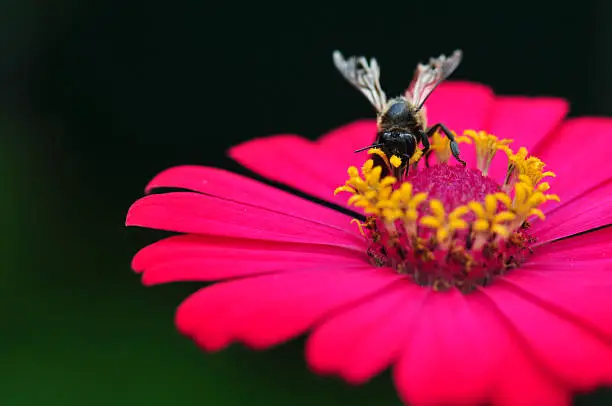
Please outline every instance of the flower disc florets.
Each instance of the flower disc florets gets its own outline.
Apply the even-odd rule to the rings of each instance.
[[[402,180],[391,176],[383,176],[383,167],[374,165],[373,159],[368,159],[360,170],[353,166],[348,169],[349,178],[344,185],[336,189],[335,193],[342,191],[350,193],[349,204],[362,209],[366,216],[365,223],[358,222],[360,231],[369,241],[368,254],[376,266],[393,268],[398,272],[410,275],[417,284],[440,290],[455,288],[467,292],[489,283],[493,278],[519,266],[529,255],[534,239],[528,234],[529,219],[534,216],[544,220],[544,215],[539,206],[549,200],[558,200],[557,195],[547,194],[549,184],[540,180],[547,176],[554,176],[553,172],[543,172],[544,163],[536,157],[529,157],[524,147],[515,155],[508,146],[511,140],[500,140],[490,134],[468,130],[456,141],[467,143],[474,143],[478,170],[448,165],[449,151],[449,140],[438,136],[433,137],[432,148],[439,162],[433,166],[418,170],[420,151],[409,161],[413,170]],[[509,157],[508,170],[502,185],[487,175],[492,159],[498,150],[504,150]],[[387,157],[379,150],[371,150],[371,154],[379,155],[390,171],[401,161],[395,156]]]

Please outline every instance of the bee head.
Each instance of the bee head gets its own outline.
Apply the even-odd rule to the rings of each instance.
[[[416,143],[416,139],[412,134],[403,132],[393,131],[383,132],[380,136],[380,141],[383,146],[382,148],[386,155],[390,156],[395,155],[399,157],[412,156],[417,147]]]

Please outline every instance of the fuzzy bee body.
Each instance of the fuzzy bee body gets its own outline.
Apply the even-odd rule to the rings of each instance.
[[[462,56],[461,51],[457,50],[448,58],[443,55],[437,58],[431,58],[428,64],[418,64],[413,78],[404,95],[387,100],[386,96],[380,85],[380,71],[377,61],[372,58],[369,62],[363,57],[351,57],[346,60],[338,50],[334,52],[333,57],[336,67],[349,82],[364,94],[376,109],[377,113],[377,133],[372,145],[356,150],[358,152],[371,148],[380,148],[388,157],[395,155],[401,159],[402,163],[394,175],[397,175],[408,169],[408,163],[418,147],[420,142],[423,146],[422,151],[425,156],[430,152],[429,138],[439,129],[449,138],[451,151],[454,157],[465,166],[465,162],[460,159],[458,146],[452,133],[443,124],[438,123],[428,129],[424,107],[424,103],[436,87],[452,73],[460,63]]]

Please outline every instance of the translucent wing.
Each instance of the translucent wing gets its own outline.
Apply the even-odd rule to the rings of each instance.
[[[386,96],[384,92],[381,88],[379,79],[380,75],[380,68],[375,58],[370,58],[369,64],[365,57],[357,57],[353,56],[347,59],[338,51],[334,51],[333,56],[333,60],[336,67],[344,77],[350,83],[364,94],[379,113],[383,110],[386,104]]]
[[[436,87],[449,76],[458,66],[462,59],[462,50],[456,50],[452,55],[448,57],[441,55],[437,58],[430,58],[429,64],[418,64],[412,81],[404,96],[415,106],[421,108],[426,100]]]

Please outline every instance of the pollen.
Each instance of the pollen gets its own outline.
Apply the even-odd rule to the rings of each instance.
[[[449,139],[438,131],[432,136],[430,143],[430,149],[435,153],[437,161],[440,163],[445,163],[449,161],[451,154],[450,143],[450,139]],[[470,144],[472,143],[470,138],[466,136],[457,136],[455,132],[452,132],[457,143],[465,143]]]
[[[440,244],[444,244],[459,230],[467,229],[468,224],[463,218],[469,211],[468,206],[458,206],[446,215],[444,207],[440,201],[436,199],[432,199],[429,203],[430,215],[426,215],[421,218],[420,224],[424,226],[435,230],[435,241]]]
[[[539,158],[532,156],[528,156],[528,152],[525,147],[521,147],[515,155],[508,147],[505,151],[508,157],[508,167],[506,177],[503,185],[511,187],[521,175],[528,176],[532,184],[537,185],[540,181],[546,177],[555,177],[556,175],[550,171],[544,171],[545,164]]]
[[[365,222],[354,219],[360,233],[368,242],[367,253],[373,265],[405,275],[417,284],[437,291],[455,289],[465,293],[494,282],[495,277],[515,270],[530,254],[534,239],[529,233],[529,220],[546,220],[542,206],[549,201],[559,201],[558,195],[548,193],[551,185],[541,180],[555,174],[544,170],[545,164],[537,157],[529,156],[525,148],[520,148],[516,154],[509,147],[511,140],[500,139],[486,132],[467,130],[462,137],[455,137],[455,141],[474,144],[479,170],[449,165],[450,147],[448,138],[434,134],[432,145],[438,162],[432,166],[419,168],[420,156],[417,152],[409,161],[414,171],[400,178],[383,175],[382,164],[390,169],[402,166],[402,158],[395,156],[387,157],[381,149],[371,149],[369,154],[378,156],[381,160],[368,159],[360,169],[351,165],[347,171],[348,180],[334,192],[349,193],[348,204],[365,213]],[[506,152],[508,159],[508,173],[505,180],[488,178],[488,168],[496,152],[501,149]]]
[[[514,184],[514,195],[512,200],[508,195],[501,193],[496,196],[504,205],[507,209],[515,215],[513,223],[515,227],[520,227],[531,217],[535,216],[542,220],[545,220],[545,216],[539,206],[548,201],[560,201],[559,197],[554,194],[547,194],[545,193],[550,187],[548,183],[544,182],[536,186],[532,182],[531,178],[525,175],[519,175],[519,181]]]
[[[400,158],[395,155],[393,155],[389,160],[390,163],[392,167],[398,168],[400,167],[402,162]]]
[[[504,200],[509,196],[499,193],[499,197],[492,194],[486,195],[484,203],[473,201],[468,204],[470,210],[474,213],[475,217],[472,227],[475,239],[475,243],[476,248],[481,247],[485,241],[495,240],[497,238],[508,238],[510,234],[510,228],[508,223],[515,219],[516,215],[508,210],[498,211],[498,199],[503,195]]]
[[[488,173],[489,168],[494,157],[498,150],[507,150],[509,144],[513,142],[513,140],[505,139],[499,139],[495,136],[484,131],[464,130],[464,136],[470,138],[474,141],[476,152],[477,166],[482,172],[485,177]]]
[[[352,166],[347,170],[349,178],[344,185],[337,188],[333,193],[347,192],[353,195],[349,198],[348,203],[362,209],[365,213],[379,216],[383,213],[378,203],[388,199],[393,191],[392,187],[398,180],[391,176],[386,176],[381,179],[382,169],[380,166],[373,167],[374,163],[371,159],[366,161],[362,168],[360,173],[356,167]]]

